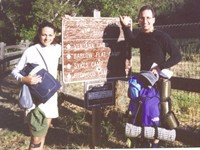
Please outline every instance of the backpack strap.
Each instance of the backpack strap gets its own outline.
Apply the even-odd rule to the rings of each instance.
[[[153,126],[155,130],[155,132],[154,139],[158,139],[158,127],[153,121],[152,124],[153,122]]]
[[[141,126],[142,130],[141,131],[141,138],[144,139],[145,137],[144,133],[145,131],[144,127],[145,128],[144,126]]]
[[[36,47],[36,49],[40,55],[44,63],[47,70],[48,72],[48,68],[44,58],[38,49]]]

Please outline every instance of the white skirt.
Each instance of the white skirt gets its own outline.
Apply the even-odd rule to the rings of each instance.
[[[58,95],[56,92],[46,103],[42,103],[38,106],[44,113],[47,119],[48,118],[57,118],[59,116],[58,109],[58,105],[57,98],[58,100]]]
[[[59,116],[58,107],[58,101],[57,103],[58,96],[57,91],[46,103],[42,103],[38,106],[44,113],[47,119],[48,118],[57,118]],[[35,106],[34,104],[33,107],[29,108],[31,109],[26,109],[25,112],[25,118],[29,112],[36,107]]]

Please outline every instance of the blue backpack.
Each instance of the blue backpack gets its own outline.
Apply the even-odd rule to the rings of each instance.
[[[160,96],[159,92],[155,86],[150,87],[146,86],[143,85],[139,79],[138,76],[134,76],[129,79],[129,86],[128,95],[130,99],[129,108],[127,109],[131,112],[132,118],[132,123],[135,124],[137,116],[138,117],[142,117],[142,126],[158,126],[160,122],[160,106],[159,108],[160,100]],[[142,113],[142,115],[140,116],[138,116],[139,109],[141,109]]]
[[[140,94],[141,87],[141,83],[140,85],[139,80],[137,76],[134,76],[130,77],[130,78],[128,82],[129,86],[129,92],[128,90],[129,98],[132,99],[138,99]]]

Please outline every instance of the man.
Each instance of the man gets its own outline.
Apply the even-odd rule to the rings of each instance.
[[[172,38],[167,34],[161,31],[159,31],[154,28],[155,18],[155,13],[154,9],[150,6],[144,6],[140,9],[139,13],[138,18],[139,25],[141,26],[141,31],[135,38],[130,29],[131,27],[131,18],[126,16],[120,16],[120,19],[122,23],[125,36],[126,40],[129,42],[130,46],[137,48],[140,48],[141,68],[141,70],[152,70],[153,73],[160,73],[160,70],[171,67],[178,63],[181,59],[181,55],[179,50],[175,44]],[[151,69],[153,63],[157,63],[159,65]],[[166,54],[168,53],[170,57],[166,61]]]
[[[141,28],[140,32],[136,35],[133,35],[131,29],[131,18],[127,16],[120,16],[120,20],[122,24],[122,27],[124,32],[125,38],[128,42],[131,47],[138,48],[140,49],[140,70],[151,71],[156,75],[159,75],[161,70],[165,68],[169,68],[173,66],[178,63],[181,59],[181,55],[179,50],[170,36],[167,34],[154,28],[155,18],[155,13],[154,9],[150,6],[143,6],[140,10],[139,12],[138,19],[139,24]],[[155,139],[157,140],[154,140],[151,147],[158,147],[158,144],[159,140]],[[153,67],[152,66],[153,63],[156,63],[157,65]],[[169,57],[166,56],[169,55]]]

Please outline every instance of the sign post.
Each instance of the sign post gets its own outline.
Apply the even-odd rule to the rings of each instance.
[[[101,138],[99,133],[101,133],[100,128],[101,130],[101,126],[100,126],[102,118],[101,119],[102,114],[101,109],[102,106],[113,105],[115,101],[114,100],[114,82],[105,82],[101,81],[103,82],[98,82],[90,83],[92,82],[87,83],[86,81],[85,86],[85,100],[86,108],[92,108],[92,143],[93,147],[100,145],[101,141]]]
[[[62,58],[63,82],[66,83],[85,82],[85,97],[86,107],[92,109],[92,143],[93,147],[99,145],[100,141],[100,136],[101,110],[101,106],[113,105],[115,100],[114,99],[115,94],[114,90],[114,86],[115,80],[122,79],[126,78],[130,74],[131,70],[131,49],[125,41],[122,30],[121,24],[119,18],[102,17],[98,17],[100,12],[99,12],[93,17],[70,17],[62,19]],[[94,83],[89,83],[92,81]]]
[[[94,149],[96,147],[94,146],[99,146],[101,142],[101,136],[100,138],[101,133],[100,135],[101,131],[101,126],[100,126],[102,118],[101,117],[102,113],[101,115],[101,108],[99,107],[97,108],[92,108],[92,145]]]

